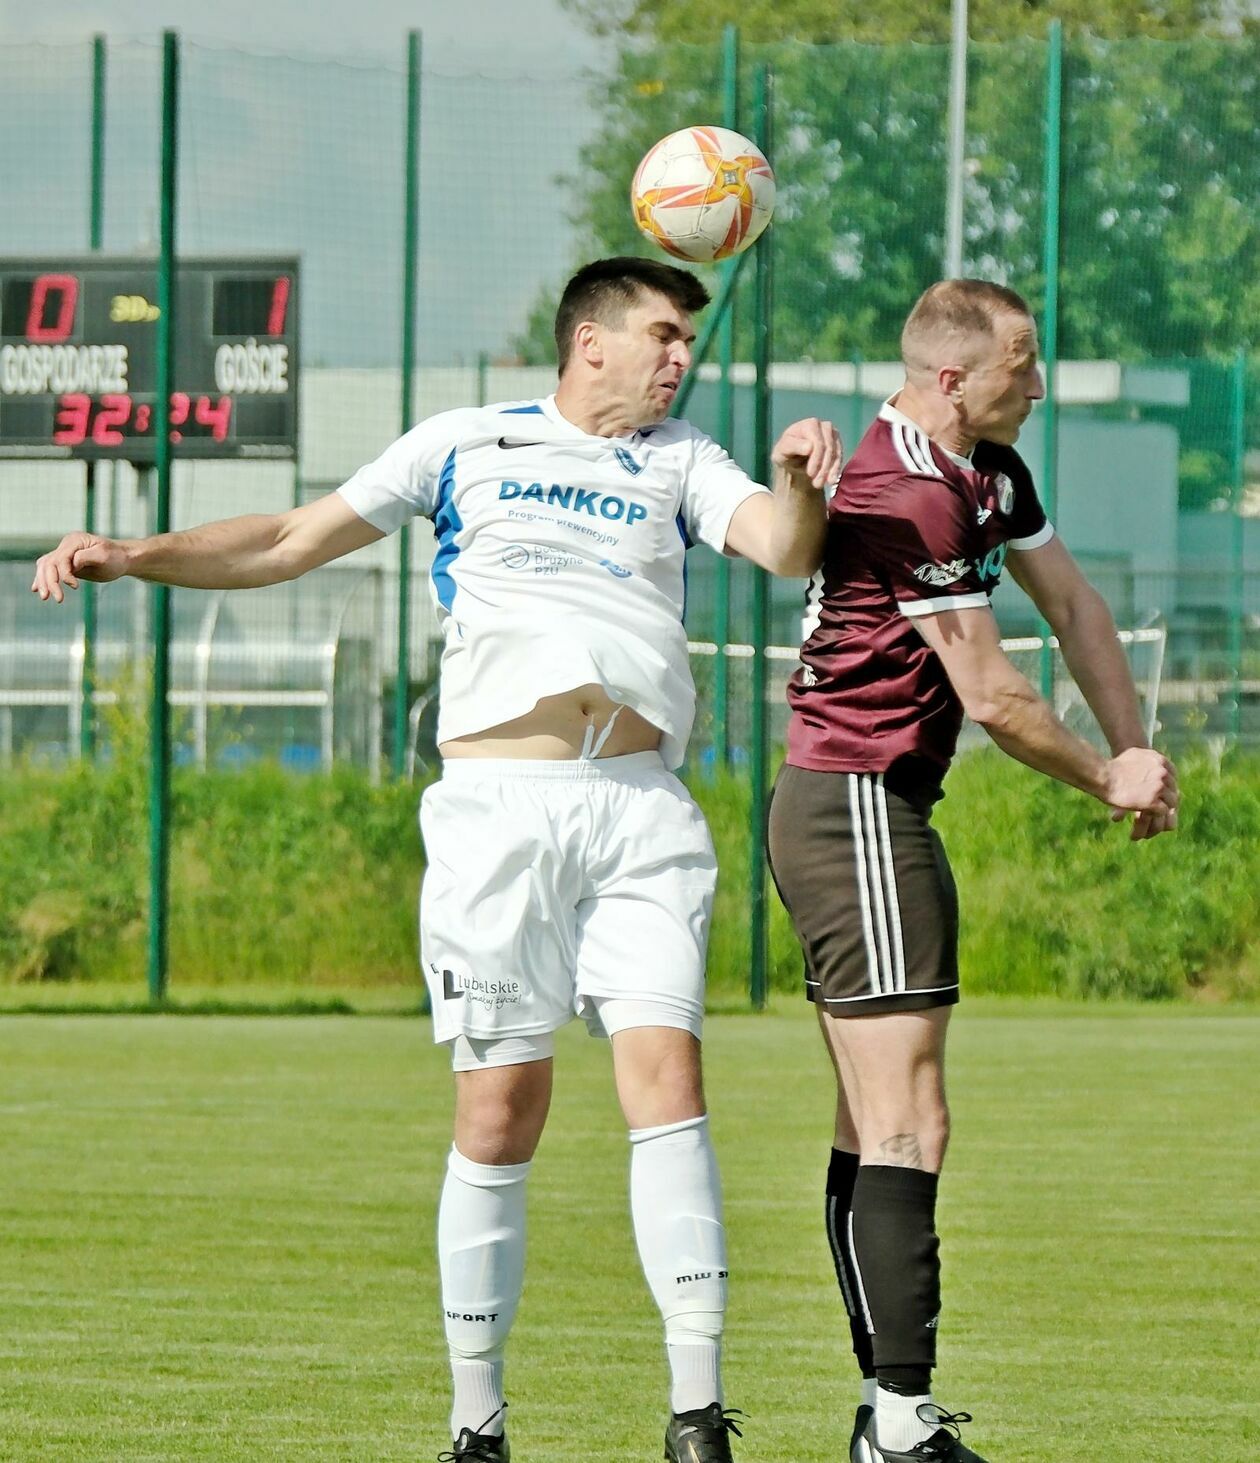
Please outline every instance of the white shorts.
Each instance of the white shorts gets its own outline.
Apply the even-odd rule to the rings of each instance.
[[[633,1003],[612,1009],[637,1013],[629,1023],[676,1025],[699,1035],[703,1012],[705,961],[717,863],[706,822],[692,797],[654,751],[591,761],[451,759],[421,799],[420,823],[428,861],[419,903],[421,955],[432,1003],[436,1042],[481,1042],[551,1033],[579,1014],[595,1036],[606,1034],[597,1009],[603,1001]]]

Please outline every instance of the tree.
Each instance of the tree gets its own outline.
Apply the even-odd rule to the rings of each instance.
[[[965,229],[966,269],[1013,285],[1040,311],[1043,301],[1044,127],[1047,25],[1058,16],[1066,31],[1060,354],[1128,360],[1230,354],[1240,342],[1260,341],[1260,22],[1236,19],[1228,0],[1167,0],[1138,9],[1130,0],[971,0]],[[572,184],[586,254],[650,251],[630,219],[625,187],[638,159],[657,137],[683,124],[721,117],[720,33],[727,20],[740,23],[744,103],[756,64],[766,62],[774,73],[774,160],[780,191],[773,234],[776,262],[776,353],[784,359],[893,358],[907,305],[941,272],[945,207],[948,7],[936,0],[908,0],[898,8],[831,0],[626,0],[618,10],[590,0],[566,0],[592,27],[623,36],[615,82],[601,86],[606,122],[584,153],[581,184]],[[536,358],[552,358],[542,315],[521,344]]]

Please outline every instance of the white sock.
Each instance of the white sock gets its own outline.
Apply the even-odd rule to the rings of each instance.
[[[525,1182],[531,1164],[496,1166],[473,1163],[452,1147],[439,1207],[438,1246],[445,1331],[450,1352],[453,1388],[452,1438],[464,1429],[495,1434],[503,1432],[503,1352],[522,1290],[525,1247]]]
[[[631,1209],[637,1245],[647,1281],[664,1319],[666,1347],[671,1371],[671,1411],[678,1413],[701,1409],[723,1401],[720,1373],[720,1347],[726,1300],[727,1264],[719,1178],[706,1116],[678,1123],[631,1131]]]
[[[917,1416],[917,1408],[932,1401],[931,1395],[905,1396],[880,1387],[876,1393],[875,1435],[878,1448],[898,1452],[907,1452],[917,1444],[931,1436],[937,1429],[936,1423],[926,1423]]]

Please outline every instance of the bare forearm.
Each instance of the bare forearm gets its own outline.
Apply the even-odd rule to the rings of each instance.
[[[773,484],[774,503],[767,565],[774,573],[786,577],[807,578],[816,571],[821,561],[826,534],[827,511],[823,494],[804,476],[776,466]]]
[[[121,542],[127,560],[124,573],[143,580],[200,589],[226,589],[259,587],[291,577],[293,569],[284,553],[283,518],[278,515],[247,515],[178,532]]]
[[[1118,639],[1115,623],[1105,602],[1098,596],[1086,603],[1067,624],[1055,627],[1066,664],[1100,726],[1114,755],[1131,747],[1149,747],[1138,698],[1125,652]]]
[[[1032,768],[1105,801],[1107,794],[1106,763],[1098,752],[1059,721],[1050,705],[1021,677],[1010,681],[982,703],[967,709],[1002,751]]]

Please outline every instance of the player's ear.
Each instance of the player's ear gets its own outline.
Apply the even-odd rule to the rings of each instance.
[[[574,335],[574,348],[589,364],[596,366],[602,365],[603,359],[601,332],[597,322],[583,321],[576,327]]]
[[[952,365],[939,368],[937,376],[938,384],[942,395],[951,400],[957,400],[961,394],[962,388],[966,373],[961,366]]]

